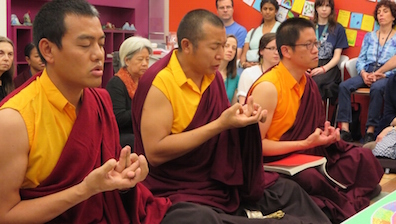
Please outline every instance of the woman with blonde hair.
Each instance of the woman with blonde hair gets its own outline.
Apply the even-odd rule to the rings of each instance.
[[[127,145],[133,147],[134,139],[132,124],[131,100],[133,98],[138,85],[139,80],[148,68],[149,62],[149,57],[152,52],[151,42],[145,38],[135,36],[127,39],[121,44],[119,51],[120,62],[122,67],[108,83],[106,88],[110,95],[113,104],[113,108],[119,129],[121,146],[123,147]]]

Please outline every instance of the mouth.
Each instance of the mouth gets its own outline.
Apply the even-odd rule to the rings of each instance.
[[[102,77],[103,75],[103,65],[99,65],[95,66],[91,71],[91,75],[92,74],[97,77]]]

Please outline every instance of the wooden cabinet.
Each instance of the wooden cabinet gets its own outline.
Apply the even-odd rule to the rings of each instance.
[[[102,86],[104,87],[110,78],[114,75],[112,63],[111,53],[118,50],[122,42],[127,38],[136,34],[147,37],[148,33],[148,3],[144,0],[87,0],[96,7],[100,14],[100,19],[103,26],[108,22],[109,22],[115,25],[116,29],[104,29],[106,37],[105,44],[105,65]],[[16,14],[22,24],[23,22],[23,15],[29,11],[31,19],[34,22],[34,18],[42,5],[50,0],[7,0],[7,30],[8,36],[15,44],[16,75],[28,68],[27,62],[25,61],[24,50],[25,45],[32,41],[32,26],[11,26],[11,14]],[[119,29],[124,25],[125,21],[135,25],[138,30],[137,32],[123,30]],[[135,18],[139,15],[139,19]]]

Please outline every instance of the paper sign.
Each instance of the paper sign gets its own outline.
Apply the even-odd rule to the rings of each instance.
[[[288,11],[287,16],[287,18],[293,18],[296,16],[290,11]]]
[[[243,2],[250,6],[252,6],[252,5],[254,1],[255,0],[243,0]]]
[[[260,12],[261,12],[261,8],[260,5],[261,1],[260,0],[256,0],[253,5],[253,8]]]
[[[363,15],[362,13],[353,13],[355,12],[351,13],[351,15],[350,28],[359,29],[361,28]]]
[[[348,39],[348,45],[352,47],[355,46],[357,34],[357,31],[355,30],[349,29],[344,30],[346,31],[347,41]]]
[[[288,9],[291,9],[292,5],[294,0],[282,0],[281,5],[282,6]]]
[[[357,47],[361,47],[362,45],[363,40],[366,33],[367,32],[361,31],[357,31],[357,33],[355,45]]]
[[[373,30],[374,22],[375,21],[373,16],[364,14],[363,16],[361,30],[367,31],[370,32]]]
[[[288,12],[289,12],[289,10],[285,8],[281,7],[280,6],[276,15],[276,20],[280,22],[282,22],[286,20]]]
[[[338,15],[337,22],[341,24],[342,26],[347,27],[348,25],[349,19],[351,12],[349,11],[343,10],[339,10]]]
[[[302,15],[309,17],[314,17],[315,8],[314,3],[315,2],[305,1],[304,7],[302,13]]]
[[[310,20],[310,18],[301,14],[302,15],[299,15],[300,18],[304,18],[305,19]]]
[[[302,11],[304,6],[305,0],[294,0],[294,2],[292,6],[291,10],[299,14],[301,14]]]

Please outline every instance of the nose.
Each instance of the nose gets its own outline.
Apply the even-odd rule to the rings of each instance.
[[[95,44],[95,46],[93,47],[91,56],[93,61],[103,61],[104,59],[104,54],[105,54],[103,46],[99,44]]]
[[[144,59],[142,62],[143,67],[144,66],[147,66],[149,63],[149,59]]]

